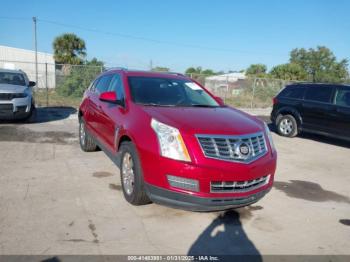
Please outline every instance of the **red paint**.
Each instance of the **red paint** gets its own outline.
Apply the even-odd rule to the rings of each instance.
[[[150,184],[173,191],[184,192],[179,189],[171,188],[166,179],[167,174],[200,180],[200,193],[186,192],[190,194],[206,197],[235,196],[246,196],[271,187],[276,167],[277,153],[271,149],[262,121],[246,113],[230,107],[207,108],[183,107],[162,107],[144,106],[132,103],[127,76],[139,76],[162,77],[182,79],[190,79],[185,76],[161,73],[114,70],[103,74],[117,73],[122,76],[125,92],[125,106],[115,105],[101,101],[100,99],[111,100],[116,100],[118,96],[114,96],[110,92],[104,93],[97,99],[95,93],[87,90],[79,110],[84,116],[88,130],[113,153],[118,153],[120,139],[127,137],[136,145],[143,171],[144,181]],[[269,153],[250,164],[223,161],[205,157],[195,136],[197,134],[243,135],[258,132],[264,132]],[[152,118],[179,129],[189,153],[192,162],[185,162],[169,159],[161,156],[157,137],[150,125]],[[231,193],[219,194],[210,193],[209,182],[215,180],[234,181],[250,180],[271,174],[270,184],[253,191],[244,193]],[[116,128],[118,128],[118,137],[114,137]],[[204,88],[211,96],[222,103]]]
[[[115,92],[105,92],[100,94],[99,99],[102,101],[108,102],[112,102],[113,103],[117,101],[117,96]]]

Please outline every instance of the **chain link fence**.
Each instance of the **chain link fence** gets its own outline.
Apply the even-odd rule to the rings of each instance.
[[[21,70],[25,72],[31,81],[36,81],[36,85],[34,88],[34,96],[36,104],[39,107],[45,106],[56,107],[77,107],[80,103],[84,91],[89,85],[94,78],[104,70],[102,66],[78,65],[43,63],[38,63],[38,73],[36,74],[35,62],[13,61],[1,61],[0,63],[0,68]]]
[[[204,86],[215,95],[222,98],[226,104],[241,108],[267,108],[272,106],[272,98],[285,86],[296,81],[288,81],[279,79],[246,77],[243,73],[228,73],[230,74],[214,75],[190,74],[189,76]]]
[[[0,68],[19,69],[24,71],[28,76],[31,81],[36,81],[38,85],[34,88],[35,94],[35,99],[37,106],[48,106],[52,107],[61,106],[66,106],[77,107],[80,103],[84,91],[89,85],[94,78],[105,69],[101,66],[38,63],[38,74],[36,80],[36,71],[34,62],[13,61],[0,61]],[[293,82],[278,79],[245,77],[243,73],[229,73],[231,74],[215,75],[192,74],[188,76],[202,84],[215,95],[221,97],[226,104],[241,108],[266,108],[272,106],[272,98],[286,85]]]

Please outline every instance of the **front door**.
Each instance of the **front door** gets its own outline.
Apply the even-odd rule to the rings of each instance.
[[[350,139],[350,87],[340,86],[338,86],[336,92],[334,100],[335,107],[334,118],[334,132],[336,135],[343,136],[349,139]]]
[[[104,134],[105,140],[107,145],[110,150],[115,150],[118,133],[121,127],[126,113],[125,100],[125,94],[121,76],[118,74],[113,74],[113,77],[110,83],[108,91],[112,92],[116,92],[117,100],[122,101],[122,105],[113,104],[105,102],[106,103],[101,103],[102,110],[101,117],[102,122],[101,123],[101,129]]]
[[[105,120],[104,121],[103,114],[104,106],[106,102],[101,101],[99,98],[102,93],[108,91],[113,75],[111,74],[108,74],[101,76],[99,80],[96,85],[94,94],[91,97],[91,104],[92,110],[94,114],[91,120],[91,123],[92,127],[97,135],[98,139],[105,144],[106,144],[106,135],[103,130],[103,124]]]
[[[335,108],[335,106],[332,101],[334,90],[333,86],[327,85],[310,85],[307,89],[305,95],[302,105],[301,113],[303,121],[303,128],[318,132],[323,132],[330,133],[332,128],[330,124],[333,117],[332,115]]]

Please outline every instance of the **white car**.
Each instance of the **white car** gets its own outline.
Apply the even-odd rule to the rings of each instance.
[[[32,87],[36,85],[36,83],[29,80],[25,72],[20,70],[16,70],[0,69],[0,119],[22,119],[24,120],[30,118],[35,108],[34,98],[33,97],[33,91]]]

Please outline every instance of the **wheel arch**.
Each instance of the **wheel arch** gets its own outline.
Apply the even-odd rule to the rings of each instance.
[[[131,142],[133,141],[131,137],[127,134],[123,134],[123,136],[122,134],[116,142],[117,145],[116,150],[118,152],[122,143],[125,142]]]
[[[291,115],[296,119],[298,126],[298,130],[301,130],[301,127],[303,123],[303,120],[300,113],[295,108],[289,107],[282,107],[277,111],[276,116],[277,116],[275,122],[277,124],[280,117],[286,115]]]

